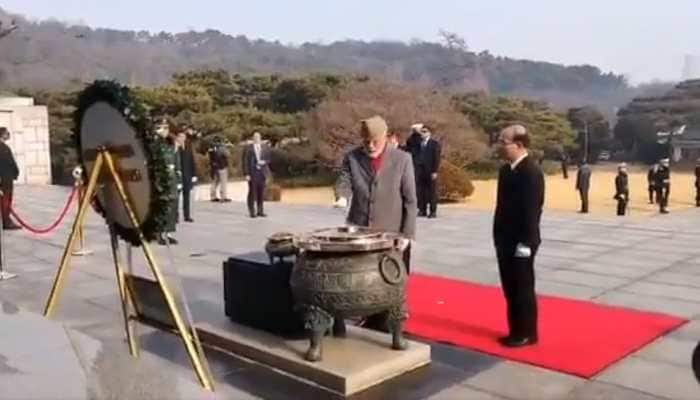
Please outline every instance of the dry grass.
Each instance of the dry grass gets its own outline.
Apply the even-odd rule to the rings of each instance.
[[[616,202],[612,197],[615,191],[614,180],[616,174],[615,167],[610,165],[597,165],[592,167],[591,188],[589,195],[589,212],[594,215],[616,215]],[[546,177],[546,196],[545,209],[576,212],[580,209],[580,201],[575,186],[576,169],[570,169],[568,179],[563,179],[561,174]],[[649,216],[658,213],[658,205],[649,205],[647,187],[646,166],[630,166],[629,171],[630,195],[629,216]],[[671,193],[669,207],[671,211],[695,207],[695,176],[689,171],[672,171]],[[330,205],[334,199],[332,188],[284,189],[281,201],[285,203],[298,204]],[[493,210],[496,194],[496,180],[474,181],[475,193],[463,203],[445,205],[441,207],[461,207],[480,210]]]

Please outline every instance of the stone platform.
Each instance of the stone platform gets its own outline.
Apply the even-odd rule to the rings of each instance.
[[[283,372],[296,379],[307,381],[331,392],[345,396],[354,394],[430,363],[430,346],[409,340],[409,348],[403,352],[390,349],[390,335],[348,325],[346,338],[325,337],[323,343],[323,360],[314,363],[303,360],[303,356],[309,344],[308,340],[285,340],[270,334],[222,319],[216,321],[197,323],[198,334],[204,346],[216,348],[255,361],[272,369]]]

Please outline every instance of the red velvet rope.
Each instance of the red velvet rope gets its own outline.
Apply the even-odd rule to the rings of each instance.
[[[48,227],[43,229],[31,227],[19,216],[17,214],[13,208],[10,208],[10,215],[24,228],[33,233],[38,234],[43,234],[48,233],[52,231],[62,222],[66,215],[74,199],[77,192],[77,188],[78,187],[74,186],[64,207],[61,213],[56,221]]]

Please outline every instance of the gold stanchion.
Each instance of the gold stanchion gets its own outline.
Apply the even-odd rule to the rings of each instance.
[[[83,203],[85,196],[85,188],[84,183],[82,179],[82,168],[79,166],[73,170],[73,176],[75,180],[75,189],[78,193],[79,204]],[[72,256],[86,256],[92,254],[93,252],[85,248],[84,227],[82,223],[78,228],[78,247],[72,251]]]
[[[108,150],[100,148],[88,181],[87,189],[81,201],[80,206],[60,262],[59,268],[46,305],[44,315],[48,317],[52,314],[59,294],[62,289],[65,274],[75,240],[85,217],[85,212],[95,192],[97,181],[102,172],[105,165],[109,176],[114,183],[132,224],[137,231],[146,260],[165,299],[169,311],[176,325],[176,332],[182,340],[199,381],[206,390],[213,391],[213,382],[210,371],[195,328],[188,330],[175,302],[174,298],[157,263],[149,245],[144,236],[130,200],[115,166],[114,160]],[[131,308],[136,306],[124,273],[119,262],[118,243],[115,233],[111,229],[112,243],[112,250],[125,323],[125,327],[131,354],[137,357],[138,353],[136,339],[132,336],[133,331],[130,324],[133,319],[131,315]]]

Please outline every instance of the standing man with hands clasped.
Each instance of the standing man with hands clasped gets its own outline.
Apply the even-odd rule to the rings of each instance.
[[[267,178],[269,174],[270,150],[268,146],[262,143],[261,133],[254,131],[253,138],[253,143],[244,151],[243,156],[242,168],[249,187],[247,202],[251,218],[262,217],[266,217],[263,206],[265,186]]]
[[[505,347],[519,347],[536,344],[538,340],[537,317],[537,302],[535,290],[534,260],[541,242],[540,233],[540,222],[544,200],[545,184],[543,174],[538,164],[528,153],[530,138],[526,128],[521,125],[512,125],[501,131],[498,142],[500,155],[507,163],[500,168],[498,181],[497,200],[494,220],[493,233],[498,262],[500,278],[507,305],[507,314],[509,334],[499,340]]]

